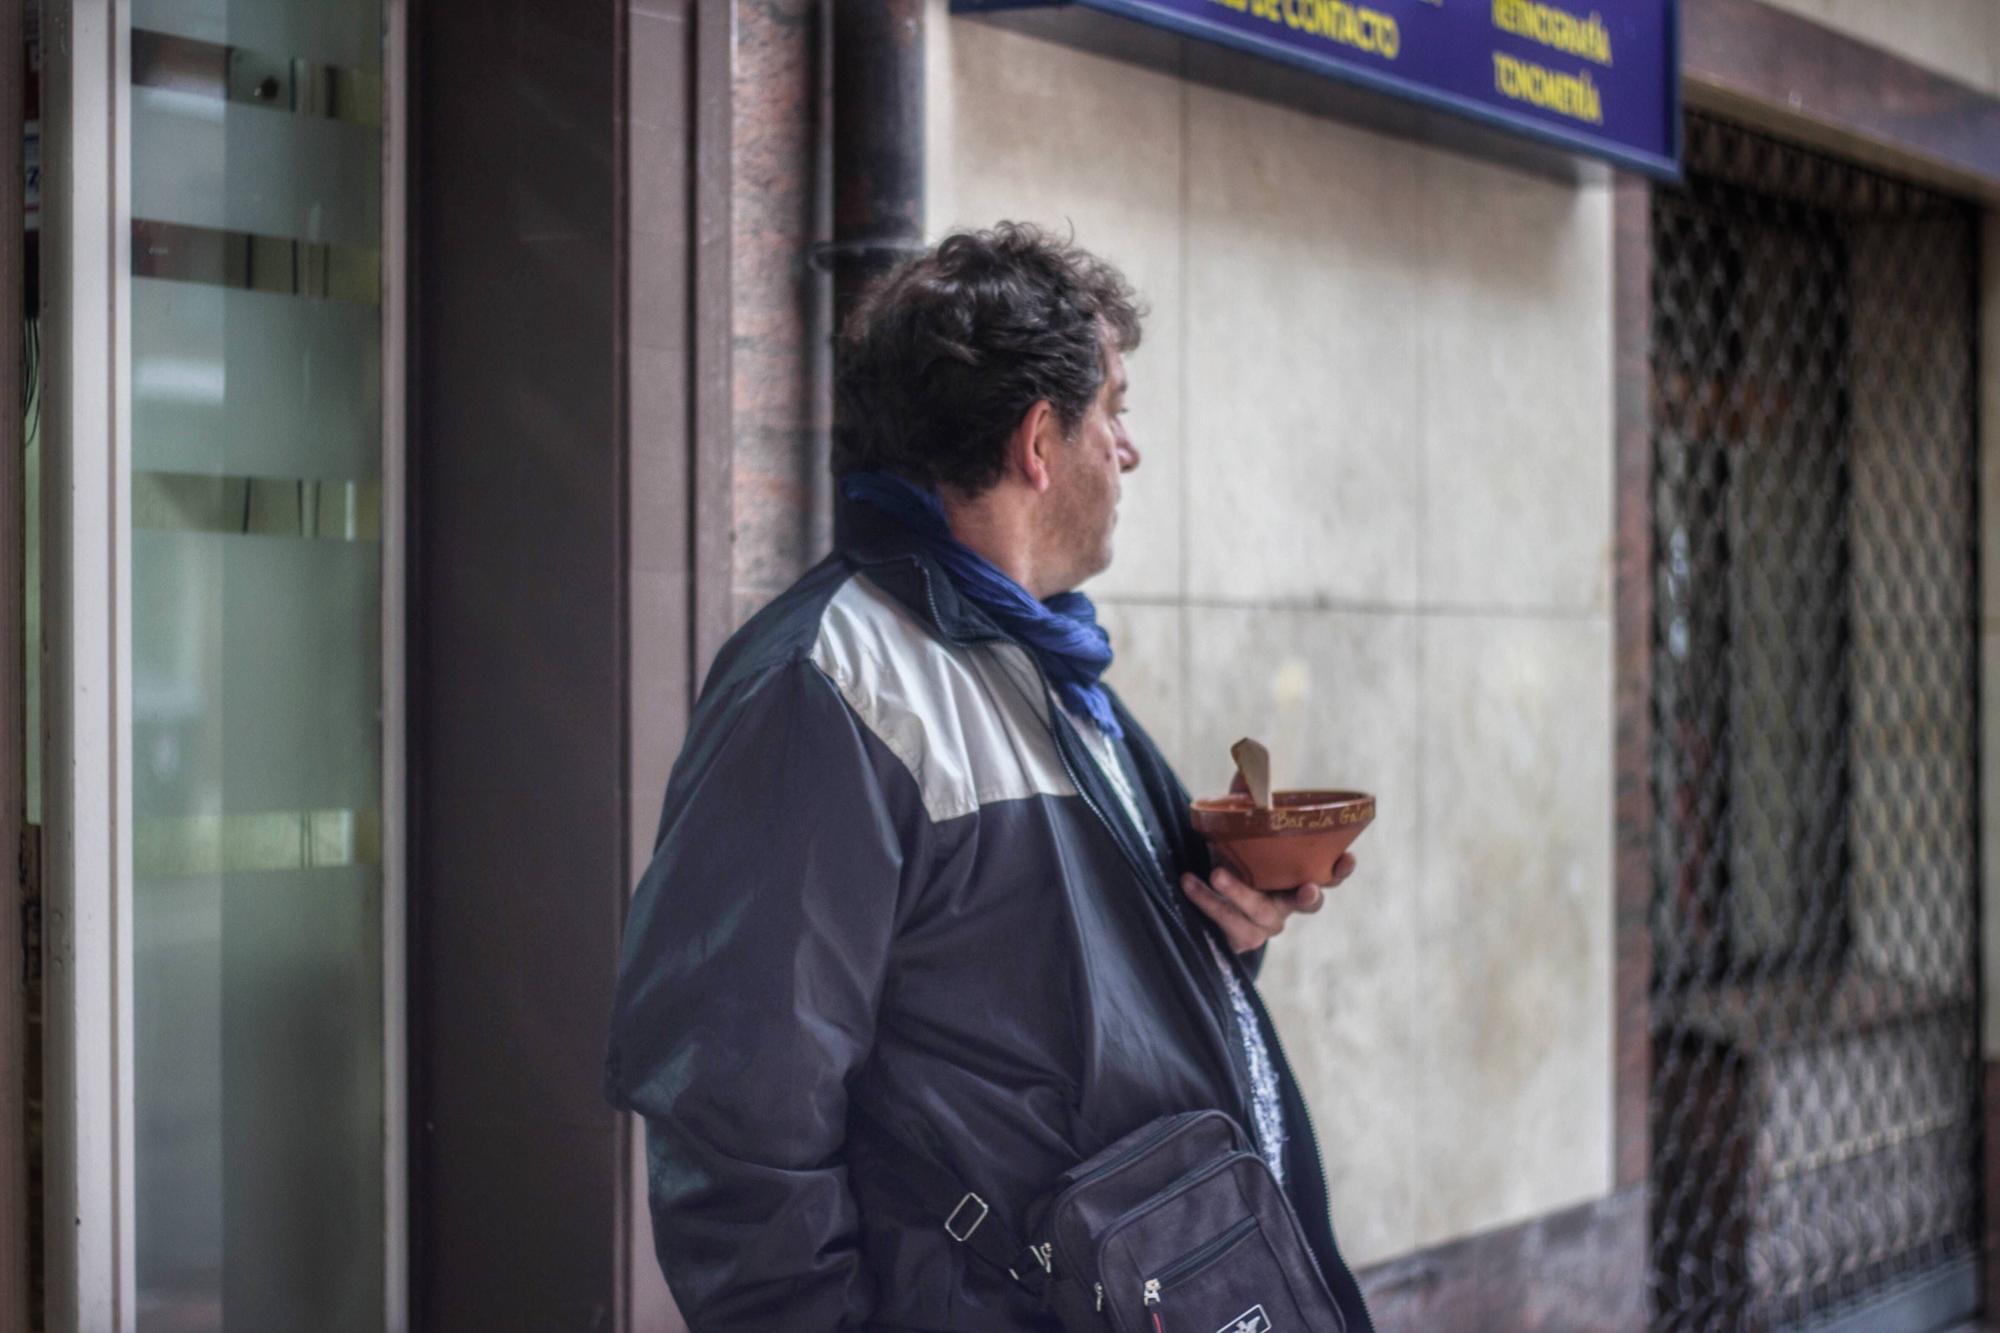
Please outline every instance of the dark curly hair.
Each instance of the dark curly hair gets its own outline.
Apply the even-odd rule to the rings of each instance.
[[[1106,330],[1121,352],[1138,347],[1143,312],[1129,283],[1115,267],[1078,247],[1026,224],[1003,222],[990,229],[948,235],[932,249],[895,267],[864,295],[839,335],[837,354],[840,421],[835,442],[834,471],[881,470],[933,488],[942,484],[972,495],[990,488],[1002,476],[1005,439],[1035,402],[1048,400],[1066,434],[1077,427],[1104,382]]]

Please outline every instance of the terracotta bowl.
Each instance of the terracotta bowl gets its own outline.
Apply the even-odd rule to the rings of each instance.
[[[1375,797],[1354,791],[1300,790],[1273,793],[1273,809],[1258,811],[1247,794],[1235,793],[1220,798],[1196,800],[1190,807],[1194,829],[1210,842],[1217,859],[1244,881],[1261,890],[1286,891],[1308,882],[1326,886],[1338,860],[1375,817]]]

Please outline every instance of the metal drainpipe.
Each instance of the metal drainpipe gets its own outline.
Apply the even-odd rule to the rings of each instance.
[[[924,189],[924,0],[824,0],[831,51],[831,140],[832,212],[830,241],[815,247],[814,262],[832,274],[830,333],[839,329],[869,281],[900,259],[922,248]],[[840,421],[836,404],[832,450],[833,472],[843,472]]]

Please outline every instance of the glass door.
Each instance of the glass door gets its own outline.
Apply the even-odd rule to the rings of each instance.
[[[68,1262],[52,1259],[51,1326],[75,1323],[149,1333],[401,1327],[401,893],[398,863],[399,453],[398,192],[386,167],[398,125],[385,73],[401,5],[378,0],[74,0],[62,7],[60,108],[51,122],[50,238],[63,255],[48,299],[65,304],[48,357],[71,361],[51,382],[48,447],[60,450],[56,575],[67,614],[51,747],[70,785],[56,800],[76,965],[49,1003],[66,1007],[63,1126],[52,1125],[52,1162],[85,1221]],[[101,315],[90,266],[113,255]],[[88,498],[96,469],[108,483],[108,505]],[[101,597],[89,575],[99,553],[109,569]],[[103,411],[88,402],[92,384],[112,389]],[[109,668],[94,665],[101,620]]]
[[[137,1308],[139,1330],[354,1329],[375,1323],[382,1308],[383,1157],[381,731],[381,15],[376,3],[229,3],[133,0],[131,37],[131,440],[133,951]]]

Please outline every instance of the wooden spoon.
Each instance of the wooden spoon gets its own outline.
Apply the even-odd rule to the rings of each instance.
[[[1231,746],[1231,752],[1256,809],[1271,809],[1270,759],[1267,749],[1258,741],[1245,737]]]

